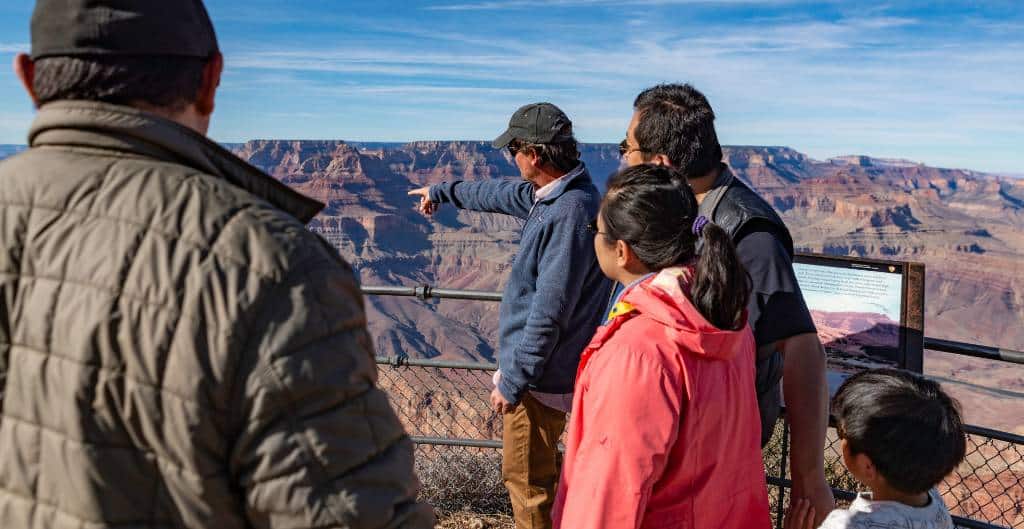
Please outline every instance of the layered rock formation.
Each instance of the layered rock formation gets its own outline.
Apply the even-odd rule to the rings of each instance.
[[[927,268],[926,333],[931,336],[1024,350],[1024,282],[1019,273],[1024,251],[1024,182],[967,171],[932,168],[911,162],[854,156],[817,162],[787,147],[727,147],[726,162],[775,206],[792,230],[799,249],[811,252],[925,262]],[[452,288],[500,290],[518,241],[519,221],[505,216],[464,212],[445,206],[430,220],[416,213],[408,189],[454,179],[520,178],[507,153],[482,142],[419,142],[407,144],[363,144],[334,141],[255,141],[236,147],[237,154],[328,207],[311,225],[360,270],[364,284],[428,284]],[[495,303],[446,301],[428,303],[402,298],[370,297],[367,304],[379,354],[493,361],[498,309]],[[943,356],[928,359],[927,368],[953,380],[964,380],[958,392],[965,400],[993,396],[978,385],[996,379],[1011,384],[1006,390],[1024,392],[1024,368]],[[582,145],[583,157],[600,186],[618,166],[617,145]],[[1011,429],[1024,429],[1024,417],[999,423]]]
[[[774,205],[791,228],[798,248],[809,252],[918,261],[927,264],[926,335],[1014,349],[1024,349],[1024,279],[1020,274],[1024,251],[1024,180],[1001,178],[969,171],[939,169],[901,160],[881,160],[856,155],[817,162],[789,148],[743,146],[726,148],[727,163]],[[459,211],[445,206],[430,220],[415,212],[408,189],[454,179],[520,178],[508,154],[481,142],[352,143],[341,141],[258,140],[228,146],[240,156],[284,182],[328,205],[309,227],[325,236],[359,271],[365,285],[432,285],[462,289],[500,290],[517,245],[520,222],[510,217]],[[367,300],[371,327],[379,354],[493,361],[498,317],[496,303],[448,301],[426,303],[406,298],[372,297]],[[991,402],[1011,402],[1024,396],[1024,368],[940,354],[928,354],[925,370],[949,380],[962,400],[987,403],[969,408],[979,422],[1024,432],[1024,416]],[[617,145],[582,145],[582,154],[600,188],[618,165]],[[0,158],[21,147],[0,148]]]
[[[928,335],[1018,349],[1024,348],[1024,280],[1017,274],[1024,251],[1024,181],[1001,179],[969,171],[938,169],[903,161],[853,156],[818,162],[786,147],[734,147],[725,149],[727,163],[772,203],[790,226],[799,249],[810,252],[919,261],[927,264],[927,321]],[[519,221],[504,216],[469,213],[443,207],[434,219],[425,219],[412,211],[414,201],[405,195],[413,187],[456,179],[519,178],[507,154],[481,142],[420,142],[408,144],[380,144],[368,147],[337,141],[252,141],[237,149],[239,155],[302,192],[323,201],[328,207],[311,225],[357,265],[369,283],[428,283],[461,288],[498,289],[518,238]],[[600,185],[618,165],[615,145],[585,145],[582,154]]]
[[[455,179],[472,180],[496,178],[519,179],[518,172],[506,151],[494,149],[484,142],[419,142],[407,144],[354,144],[338,141],[273,141],[255,140],[237,148],[235,153],[296,189],[327,204],[325,210],[309,226],[320,233],[357,267],[365,284],[427,284],[461,289],[500,290],[509,263],[517,247],[521,222],[511,217],[459,211],[447,206],[429,220],[413,210],[415,201],[406,195],[413,188]],[[494,360],[497,324],[497,303],[447,301],[429,304],[407,299],[377,297],[368,299],[371,326],[380,354]],[[617,146],[584,146],[583,158],[601,183],[618,165]]]

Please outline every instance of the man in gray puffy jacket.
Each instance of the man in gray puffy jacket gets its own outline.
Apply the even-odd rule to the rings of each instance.
[[[200,0],[39,0],[32,19],[32,56],[19,55],[14,68],[40,110],[29,134],[30,149],[0,164],[0,528],[158,527],[261,528],[431,528],[430,508],[417,503],[412,445],[376,381],[376,371],[359,290],[351,268],[326,243],[303,227],[323,206],[292,191],[205,138],[222,67],[213,28]]]

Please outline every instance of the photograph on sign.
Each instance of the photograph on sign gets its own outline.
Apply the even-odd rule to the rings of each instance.
[[[901,318],[903,313],[903,265],[897,264],[871,263],[804,255],[799,257],[793,265],[797,280],[812,316],[822,343],[825,347],[831,363],[852,368],[875,367],[882,365],[898,366],[901,358],[900,349]]]

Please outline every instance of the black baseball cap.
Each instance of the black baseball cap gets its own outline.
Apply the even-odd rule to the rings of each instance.
[[[541,144],[551,143],[557,139],[568,138],[572,136],[572,123],[563,111],[551,103],[543,102],[529,104],[519,108],[510,119],[508,129],[492,142],[492,146],[499,149],[507,146],[514,138],[528,143]]]
[[[32,59],[54,56],[108,55],[143,55],[209,58],[218,52],[218,44],[212,23],[201,0],[37,0],[31,21]]]

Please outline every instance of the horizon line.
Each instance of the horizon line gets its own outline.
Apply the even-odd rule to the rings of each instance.
[[[1024,171],[1018,170],[984,170],[965,167],[957,167],[934,165],[924,162],[908,158],[851,153],[834,155],[823,158],[817,158],[797,148],[786,145],[722,144],[722,148],[745,148],[784,149],[792,151],[805,157],[811,161],[824,163],[845,158],[866,158],[883,162],[901,162],[934,169],[969,172],[992,176],[1024,179]],[[250,142],[261,141],[300,142],[338,142],[348,144],[377,144],[406,145],[418,143],[476,143],[490,146],[492,140],[464,139],[421,139],[404,141],[400,140],[376,140],[329,138],[252,138],[242,141],[223,141],[208,137],[212,141],[221,145],[244,145]],[[577,141],[582,145],[618,146],[618,142],[594,141]],[[12,147],[27,148],[28,144],[6,143],[0,143],[0,147]]]

